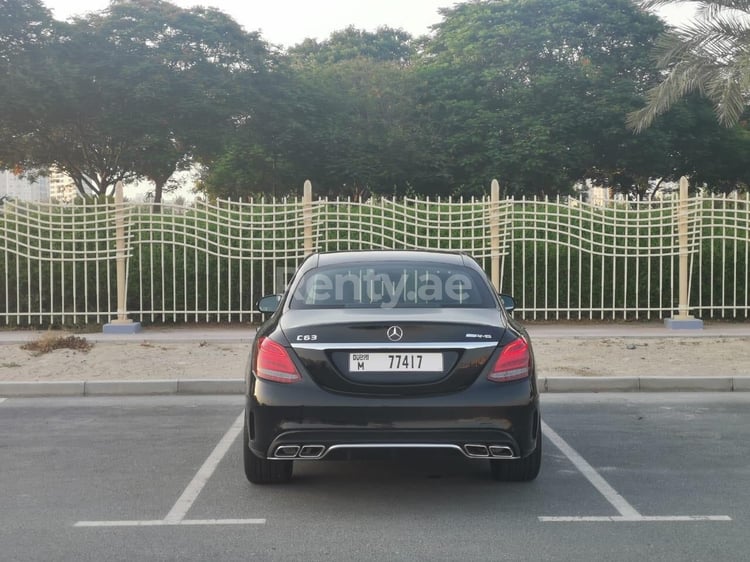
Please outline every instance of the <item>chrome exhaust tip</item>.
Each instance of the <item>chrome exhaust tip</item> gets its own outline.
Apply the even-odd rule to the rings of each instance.
[[[299,452],[299,458],[312,459],[316,459],[322,457],[325,451],[325,447],[322,445],[306,445],[302,446]]]
[[[300,450],[300,447],[295,445],[285,445],[277,447],[274,453],[274,457],[279,458],[292,458],[296,457]]]
[[[467,456],[472,457],[489,457],[490,455],[488,449],[485,445],[475,444],[464,444],[464,450]]]
[[[514,453],[511,447],[507,446],[501,446],[495,445],[489,447],[489,453],[492,457],[505,458],[514,458]]]

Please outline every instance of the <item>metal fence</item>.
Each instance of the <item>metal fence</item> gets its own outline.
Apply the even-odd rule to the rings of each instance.
[[[750,198],[702,197],[662,202],[608,202],[605,206],[572,199],[538,200],[499,199],[495,184],[492,196],[481,199],[399,199],[373,198],[366,201],[313,199],[309,184],[303,198],[278,200],[197,202],[189,206],[162,205],[159,213],[140,203],[91,202],[69,206],[8,201],[0,209],[0,322],[6,325],[93,324],[110,322],[118,313],[117,257],[124,263],[125,283],[120,283],[126,312],[134,320],[145,323],[242,322],[261,320],[253,305],[261,295],[280,291],[307,252],[383,248],[441,249],[468,252],[481,263],[499,289],[517,298],[517,316],[526,319],[654,319],[672,317],[680,311],[680,265],[685,271],[683,310],[705,319],[727,318],[747,320],[750,314],[750,294],[747,265],[750,248]]]

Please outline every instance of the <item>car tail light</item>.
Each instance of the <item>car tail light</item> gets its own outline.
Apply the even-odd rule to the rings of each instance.
[[[489,381],[498,382],[505,382],[523,379],[530,376],[531,360],[529,345],[524,339],[520,338],[507,345],[503,348],[490,373],[487,377]]]
[[[283,383],[293,383],[301,380],[301,376],[286,349],[281,345],[268,338],[263,337],[260,341],[255,358],[255,375],[261,379]]]

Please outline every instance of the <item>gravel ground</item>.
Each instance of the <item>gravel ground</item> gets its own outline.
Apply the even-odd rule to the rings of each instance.
[[[40,354],[24,349],[18,344],[0,344],[0,381],[148,380],[153,379],[242,379],[249,347],[247,343],[190,342],[168,343],[146,341],[137,343],[93,342],[90,350],[59,349]],[[750,337],[669,337],[641,338],[600,337],[542,338],[533,341],[539,375],[548,377],[563,376],[715,376],[750,375]]]

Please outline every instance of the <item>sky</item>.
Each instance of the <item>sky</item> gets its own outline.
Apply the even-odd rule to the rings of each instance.
[[[252,0],[169,0],[174,4],[187,8],[198,4],[215,7],[229,14],[248,31],[260,31],[263,39],[271,43],[285,47],[294,45],[309,37],[321,40],[327,38],[331,32],[353,25],[358,28],[372,30],[384,25],[396,28],[402,28],[414,35],[420,35],[428,32],[431,25],[440,21],[439,8],[453,6],[454,0]],[[103,9],[108,5],[108,0],[42,0],[57,19],[66,19],[70,16]]]
[[[229,14],[248,31],[260,31],[263,39],[273,44],[286,47],[300,43],[306,38],[326,39],[332,32],[353,25],[358,28],[373,31],[378,27],[386,25],[395,28],[401,28],[416,36],[428,33],[431,25],[438,23],[441,19],[438,9],[452,7],[457,0],[170,0],[175,4],[187,8],[198,4],[215,7]],[[65,20],[71,16],[104,9],[109,4],[108,0],[42,0],[57,19]],[[692,8],[685,6],[675,6],[659,11],[670,23],[677,24],[684,22],[692,12]]]

